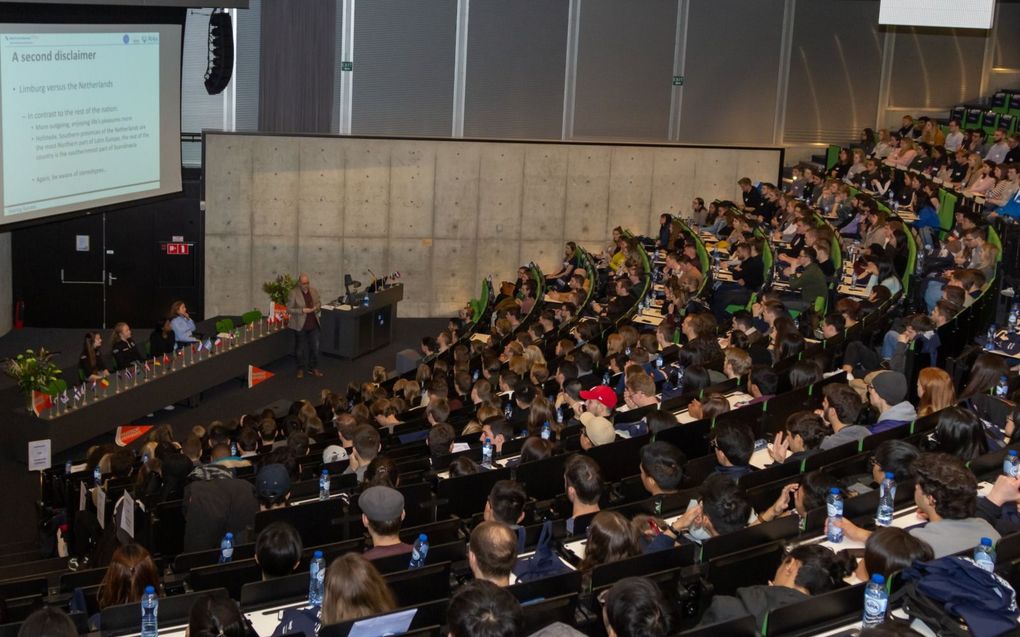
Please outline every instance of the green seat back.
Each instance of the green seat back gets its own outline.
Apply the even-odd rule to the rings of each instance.
[[[830,144],[827,149],[826,156],[826,174],[835,166],[838,161],[838,157],[841,147],[838,145],[834,145]]]

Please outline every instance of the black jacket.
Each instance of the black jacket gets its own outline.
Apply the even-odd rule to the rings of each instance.
[[[184,489],[183,508],[186,522],[182,551],[187,552],[217,548],[227,532],[233,532],[235,545],[250,541],[258,508],[254,485],[247,481],[231,477],[224,477],[216,479],[199,480],[191,483]]]
[[[759,291],[764,282],[764,263],[761,256],[752,256],[744,260],[734,269],[732,273],[734,280],[743,280],[743,287],[752,291]]]
[[[749,615],[754,616],[756,625],[761,628],[768,613],[778,608],[808,599],[809,596],[795,589],[780,586],[756,585],[747,587],[738,588],[735,596],[718,595],[713,597],[709,607],[702,616],[701,625],[707,625]]]
[[[114,358],[117,369],[121,370],[126,369],[131,367],[133,363],[142,361],[142,357],[137,345],[133,339],[126,340],[119,340],[112,346],[111,351]]]

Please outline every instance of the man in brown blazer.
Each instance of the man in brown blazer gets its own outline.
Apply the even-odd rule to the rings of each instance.
[[[321,300],[318,290],[310,285],[308,274],[302,273],[299,277],[297,286],[291,290],[287,308],[290,316],[290,328],[296,330],[295,356],[298,363],[297,378],[303,378],[306,372],[319,377],[324,376],[318,368],[318,355],[320,336],[320,327],[319,316],[321,312]]]

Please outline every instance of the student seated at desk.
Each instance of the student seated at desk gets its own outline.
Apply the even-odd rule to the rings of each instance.
[[[190,612],[186,636],[191,637],[258,637],[254,630],[245,619],[236,602],[230,599],[210,596],[203,596],[196,601]]]
[[[718,463],[712,474],[721,474],[735,482],[744,475],[754,470],[748,463],[754,451],[754,439],[752,431],[747,425],[740,423],[721,423],[715,429],[711,442]]]
[[[263,581],[291,575],[300,563],[303,549],[302,541],[298,532],[290,523],[278,521],[270,524],[261,530],[257,537],[255,545],[255,561],[260,565]]]
[[[715,474],[706,478],[700,489],[701,494],[698,503],[688,506],[687,510],[667,527],[663,528],[657,521],[652,535],[644,537],[644,552],[652,552],[672,547],[674,539],[677,544],[694,543],[699,544],[709,539],[745,528],[752,518],[754,512],[744,491],[733,482],[722,476]],[[649,518],[638,516],[637,520],[641,526],[638,530],[643,533]]]
[[[509,586],[511,574],[517,559],[518,540],[517,535],[509,526],[495,521],[484,521],[472,530],[468,545],[468,563],[475,580],[487,580],[501,587]]]
[[[794,462],[799,463],[809,456],[819,451],[821,442],[830,431],[820,416],[811,411],[798,411],[789,416],[785,424],[785,431],[776,433],[773,444],[769,449],[769,454],[776,463]]]
[[[600,511],[600,500],[605,487],[600,468],[596,461],[586,456],[578,454],[572,456],[567,460],[564,470],[564,481],[567,498],[571,504],[571,514],[566,522],[567,532],[571,535],[581,534],[585,532],[594,514]]]
[[[819,470],[803,474],[799,481],[785,485],[775,503],[758,515],[755,523],[769,522],[777,518],[796,514],[802,522],[806,519],[809,511],[825,505],[827,496],[834,487],[842,489],[840,482],[827,471]],[[793,508],[790,508],[792,494]]]
[[[746,615],[753,615],[757,626],[762,626],[768,613],[778,608],[809,599],[812,596],[828,592],[841,586],[844,578],[852,572],[851,559],[845,555],[838,555],[829,549],[818,544],[804,544],[791,549],[778,568],[771,583],[737,588],[735,596],[718,595],[714,596],[699,625],[708,625]]]
[[[883,527],[876,530],[866,541],[864,555],[858,562],[853,578],[858,582],[867,582],[873,574],[880,574],[888,580],[892,575],[910,566],[916,561],[925,562],[933,559],[933,551],[926,542],[897,527]]]
[[[587,531],[587,541],[585,545],[583,558],[577,568],[588,578],[594,567],[636,556],[641,553],[637,535],[631,523],[620,513],[613,511],[602,511],[594,515]]]
[[[922,453],[913,464],[913,469],[917,476],[914,492],[919,517],[928,521],[907,530],[914,536],[927,542],[932,547],[935,559],[973,548],[985,536],[996,542],[1001,535],[986,520],[976,516],[977,500],[977,480],[960,459],[945,453]],[[848,539],[865,542],[873,532],[860,528],[845,518],[840,524]]]
[[[400,540],[399,533],[404,516],[404,495],[395,489],[385,486],[371,486],[358,497],[358,505],[362,513],[362,521],[372,540],[372,548],[363,555],[370,560],[411,552],[412,546]]]
[[[390,611],[396,609],[396,602],[386,582],[369,560],[355,553],[345,553],[331,562],[325,572],[322,608],[294,608],[283,610],[281,621],[274,632],[273,636],[297,633],[316,635],[321,626],[341,623]]]
[[[658,586],[647,578],[631,577],[619,581],[609,590],[605,601],[603,617],[607,635],[611,637],[664,637],[673,634],[673,616],[669,605]]]

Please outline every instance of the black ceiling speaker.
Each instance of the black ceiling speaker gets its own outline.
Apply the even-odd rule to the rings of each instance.
[[[234,60],[234,47],[231,15],[223,9],[217,9],[210,15],[208,40],[209,44],[208,63],[204,81],[207,92],[212,96],[221,93],[229,83],[231,78]]]

